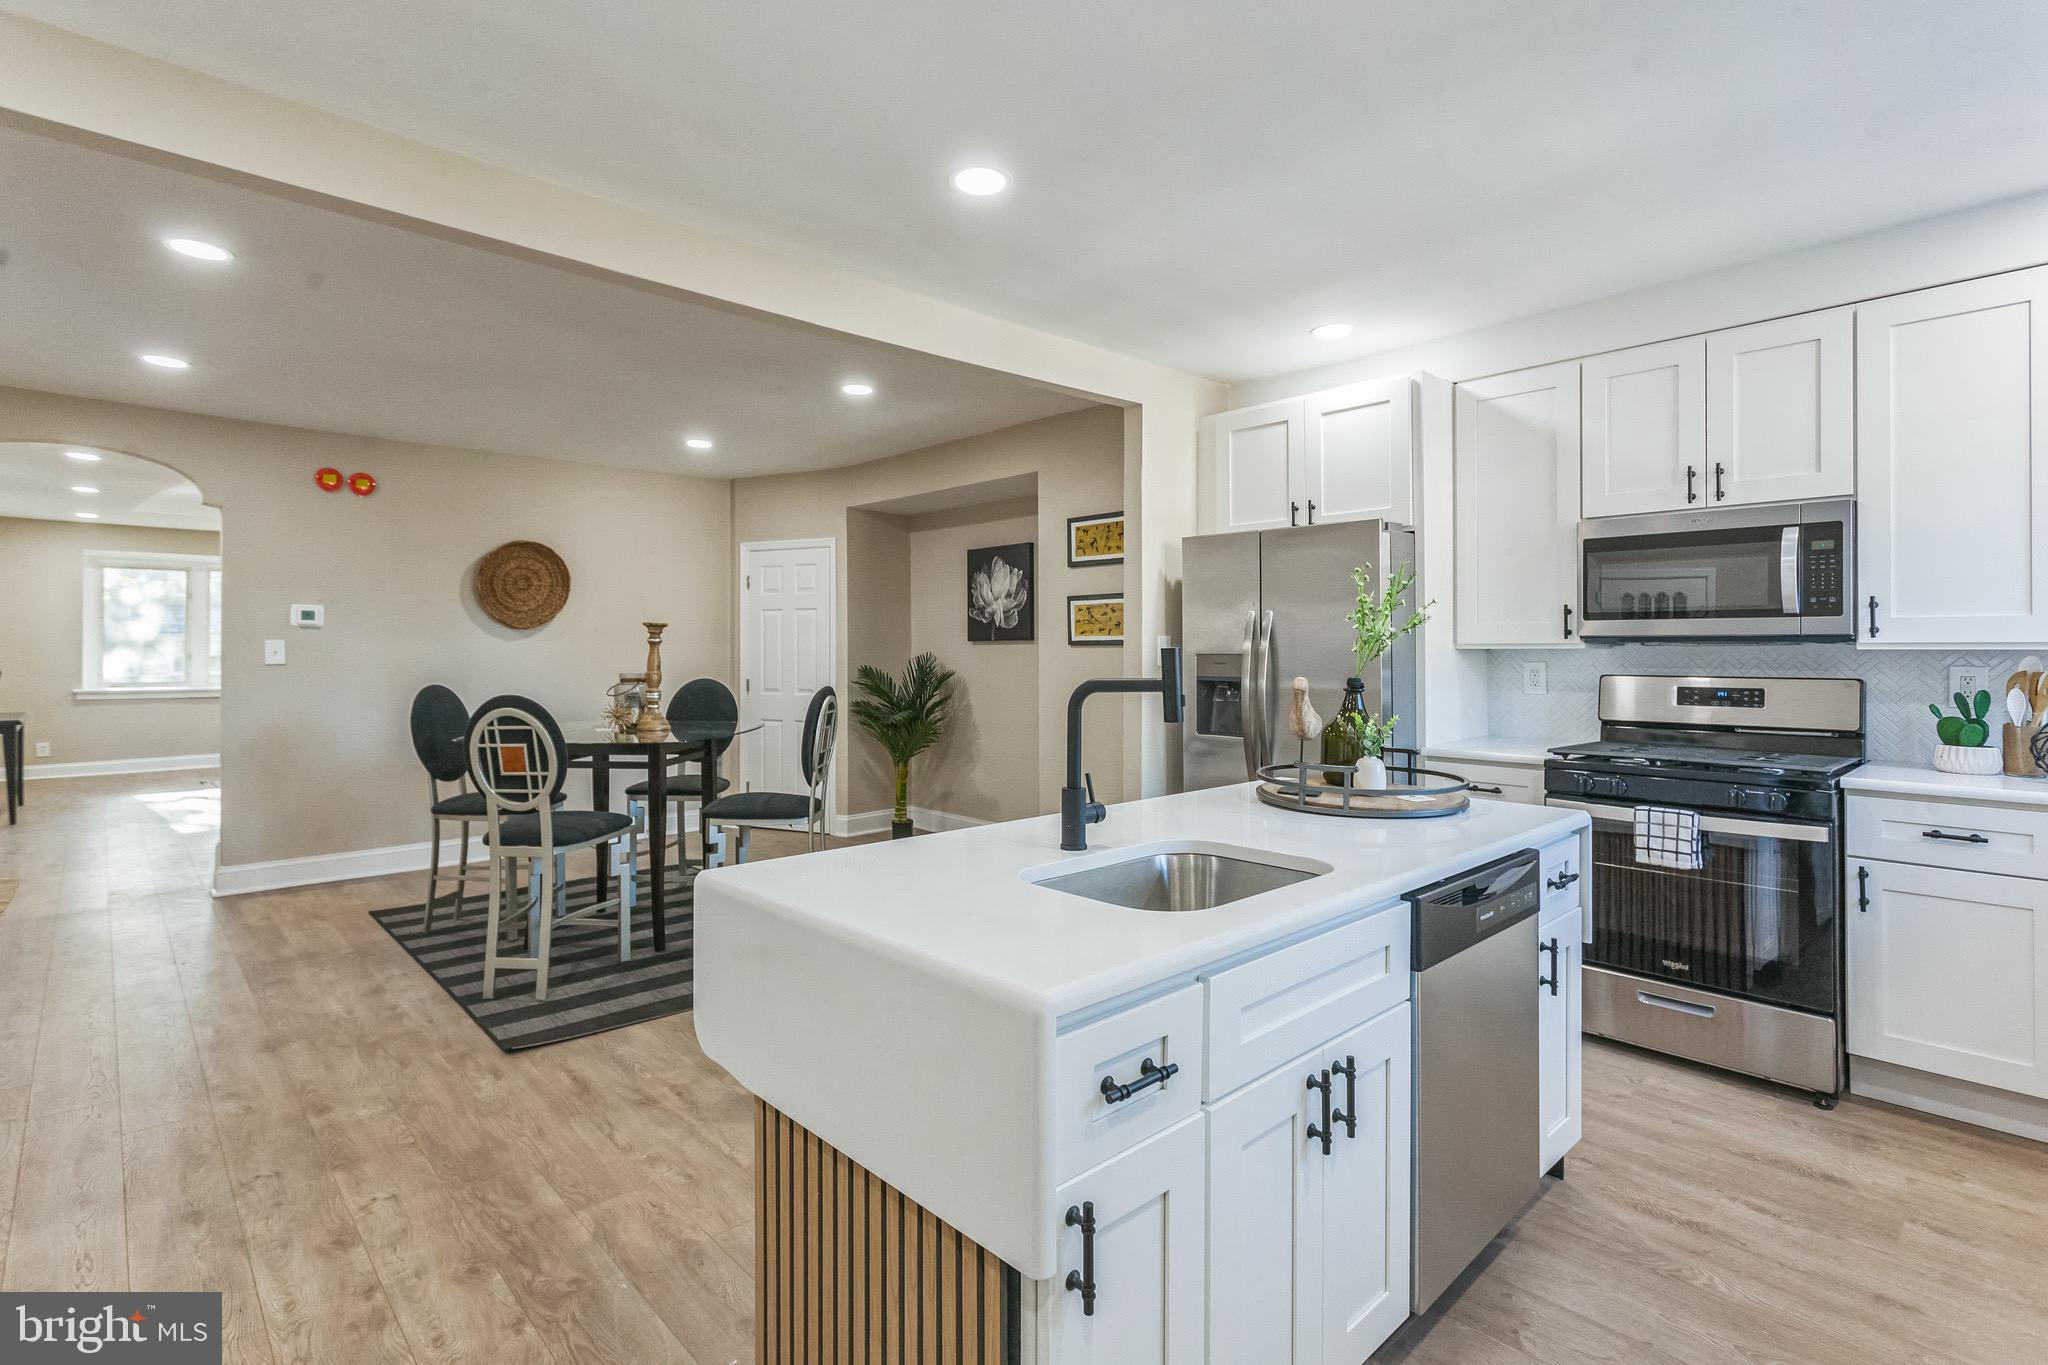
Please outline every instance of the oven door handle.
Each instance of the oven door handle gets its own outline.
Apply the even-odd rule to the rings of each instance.
[[[1833,839],[1832,827],[1744,819],[1702,814],[1699,823],[1702,832],[1779,839],[1811,843],[1827,843]],[[1605,803],[1591,803],[1549,798],[1546,805],[1584,811],[1597,822],[1632,825],[1634,806]]]

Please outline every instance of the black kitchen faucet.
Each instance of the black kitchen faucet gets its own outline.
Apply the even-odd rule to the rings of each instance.
[[[1086,826],[1104,820],[1106,808],[1094,799],[1091,774],[1084,777],[1081,770],[1082,710],[1086,698],[1097,693],[1161,693],[1165,724],[1179,724],[1184,714],[1182,655],[1179,648],[1168,646],[1160,650],[1160,676],[1156,678],[1120,678],[1087,680],[1076,687],[1068,702],[1066,783],[1061,792],[1061,849],[1071,852],[1086,849]]]

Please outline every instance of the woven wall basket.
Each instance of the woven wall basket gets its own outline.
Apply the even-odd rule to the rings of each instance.
[[[570,588],[570,573],[561,557],[544,544],[525,540],[509,542],[488,553],[479,564],[476,576],[476,591],[479,604],[490,618],[512,629],[527,630],[538,628],[554,618],[566,603]]]

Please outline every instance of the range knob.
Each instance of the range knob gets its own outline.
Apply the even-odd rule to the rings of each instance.
[[[1757,810],[1773,814],[1782,813],[1789,809],[1790,799],[1786,792],[1770,789],[1734,787],[1729,790],[1729,804],[1739,810]]]

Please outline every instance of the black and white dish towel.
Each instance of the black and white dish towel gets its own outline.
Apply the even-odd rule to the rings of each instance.
[[[1649,806],[1638,806],[1633,809],[1634,858],[1640,864],[1684,870],[1698,870],[1702,865],[1702,854],[1699,813],[1695,811]]]

